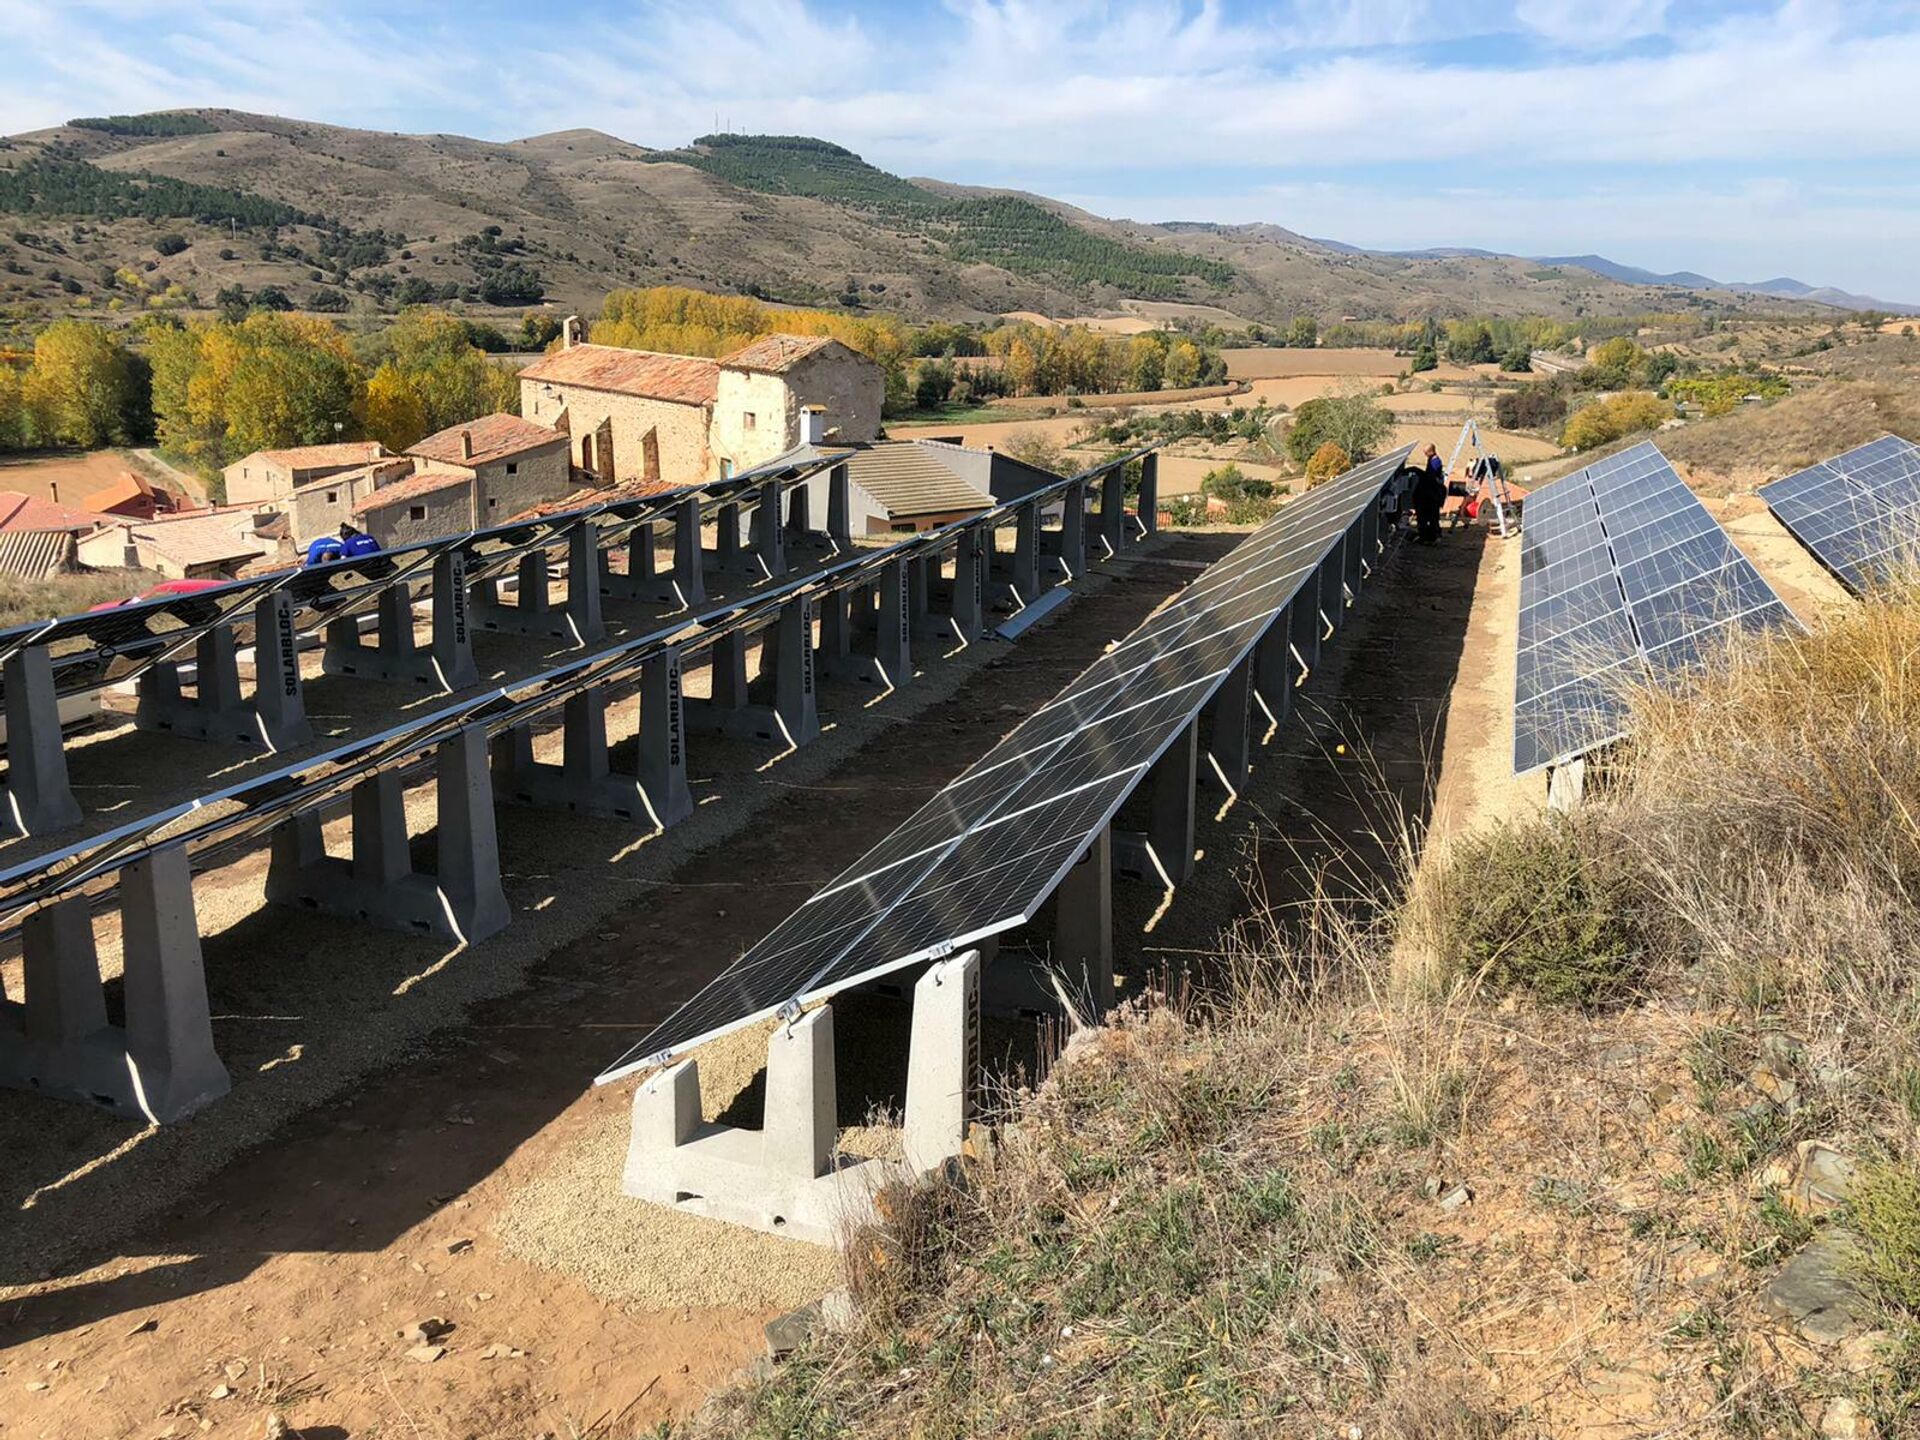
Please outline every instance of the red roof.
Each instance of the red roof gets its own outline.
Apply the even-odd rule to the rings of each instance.
[[[415,443],[406,453],[429,461],[455,465],[474,466],[503,459],[557,443],[567,443],[568,437],[561,432],[508,413],[496,413],[459,425],[450,427]],[[470,454],[463,450],[463,434],[470,444]]]
[[[75,508],[15,491],[0,491],[0,532],[53,531],[92,531],[109,522],[113,517]]]
[[[388,453],[379,441],[356,441],[327,443],[273,450],[263,450],[245,458],[256,458],[294,470],[363,464],[383,457]]]
[[[725,368],[775,373],[784,373],[803,360],[838,342],[827,336],[801,336],[777,333],[761,337],[722,359],[720,364]]]
[[[719,363],[709,358],[674,355],[591,344],[579,344],[548,354],[520,371],[522,380],[536,380],[691,405],[710,405],[716,397]]]
[[[357,516],[449,489],[472,485],[471,477],[457,473],[442,471],[427,471],[416,475],[409,479],[379,488],[353,506],[352,513]]]

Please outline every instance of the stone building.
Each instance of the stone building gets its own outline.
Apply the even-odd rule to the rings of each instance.
[[[424,438],[404,452],[424,471],[466,474],[472,482],[474,525],[484,527],[502,522],[537,505],[566,494],[573,490],[567,434],[508,413],[495,413]]]
[[[562,347],[521,370],[522,412],[526,419],[569,432],[574,463],[607,487],[629,481],[691,483],[718,478],[765,463],[811,438],[841,443],[870,443],[879,432],[885,378],[877,364],[829,337],[765,336],[718,361],[583,343],[578,320],[568,320]],[[809,410],[817,417],[813,434],[807,432]]]
[[[352,506],[350,523],[389,549],[475,529],[473,505],[475,488],[470,474],[449,470],[428,470],[371,491]]]
[[[286,509],[290,522],[291,538],[302,548],[316,538],[338,535],[342,523],[358,525],[353,513],[359,502],[381,487],[401,482],[414,474],[414,461],[404,457],[392,457],[297,486]]]
[[[388,456],[389,452],[378,441],[354,441],[254,452],[223,468],[227,503],[285,508],[297,487],[364,466]]]

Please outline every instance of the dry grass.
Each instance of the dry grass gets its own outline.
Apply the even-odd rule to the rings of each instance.
[[[156,573],[132,568],[54,576],[34,581],[13,575],[0,574],[0,626],[10,626],[84,611],[97,604],[126,599],[161,581],[164,577]]]
[[[1914,1181],[1920,1081],[1911,890],[1920,879],[1920,589],[1903,585],[1809,633],[1744,639],[1686,691],[1636,696],[1632,747],[1614,784],[1576,825],[1541,823],[1455,846],[1394,878],[1398,909],[1326,900],[1281,919],[1256,905],[1216,976],[1190,993],[1154,998],[1077,1040],[1037,1092],[1010,1098],[998,1145],[955,1177],[903,1194],[849,1255],[860,1318],[763,1381],[722,1397],[692,1424],[695,1433],[755,1436],[1568,1436],[1816,1435],[1834,1397],[1850,1398],[1890,1436],[1920,1419],[1920,1335],[1908,1273],[1920,1243],[1920,1189]],[[1843,1360],[1768,1314],[1763,1292],[1781,1263],[1830,1223],[1859,1236],[1885,1340]],[[1781,1168],[1811,1138],[1868,1158],[1855,1213],[1824,1216],[1794,1205]],[[1486,895],[1487,843],[1497,844],[1540,894]],[[1614,966],[1611,909],[1630,913],[1634,964]],[[1595,969],[1582,945],[1602,951],[1608,985],[1538,983]]]

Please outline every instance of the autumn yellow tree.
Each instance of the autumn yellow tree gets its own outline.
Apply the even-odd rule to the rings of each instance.
[[[7,360],[0,360],[0,449],[16,449],[27,444],[21,370]]]
[[[1344,473],[1352,467],[1352,461],[1347,451],[1334,441],[1328,440],[1321,444],[1312,455],[1306,467],[1306,480],[1309,488]]]
[[[121,339],[101,324],[62,319],[51,324],[36,337],[33,361],[21,383],[22,404],[37,440],[91,447],[127,442],[141,427],[143,376]]]
[[[361,387],[360,370],[345,335],[329,321],[275,312],[256,312],[237,324],[222,321],[204,322],[173,332],[155,328],[148,344],[157,371],[153,402],[157,429],[164,447],[210,471],[254,450],[323,442],[358,433],[356,413]]]
[[[1192,342],[1183,340],[1172,346],[1168,352],[1164,372],[1164,380],[1166,387],[1174,389],[1188,388],[1198,384],[1202,366],[1202,358],[1198,349]]]
[[[364,433],[396,452],[404,451],[430,432],[427,405],[413,381],[392,360],[381,364],[367,380],[361,400],[359,415]]]

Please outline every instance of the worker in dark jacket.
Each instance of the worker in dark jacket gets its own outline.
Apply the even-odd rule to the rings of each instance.
[[[1446,497],[1445,463],[1439,456],[1435,447],[1431,444],[1427,447],[1424,468],[1412,486],[1411,503],[1416,519],[1418,541],[1428,544],[1436,543],[1440,534],[1440,512]]]

